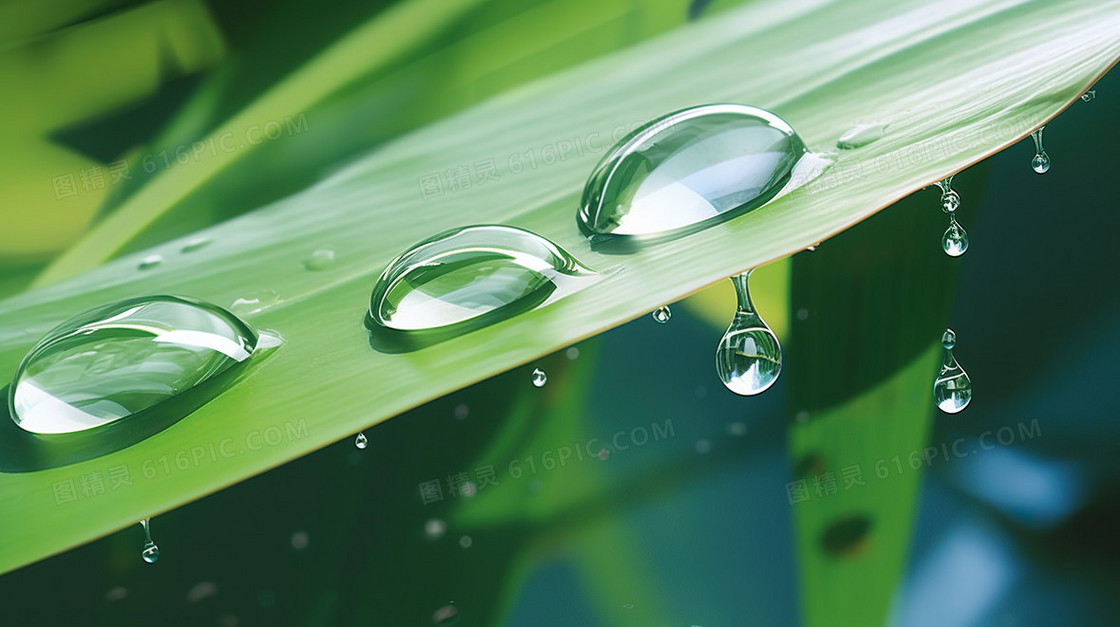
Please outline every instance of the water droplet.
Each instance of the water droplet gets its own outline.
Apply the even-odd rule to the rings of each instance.
[[[469,406],[465,404],[460,404],[455,407],[454,412],[456,419],[461,420],[465,420],[469,415]]]
[[[311,271],[320,271],[325,270],[334,265],[335,259],[335,252],[330,249],[321,249],[316,250],[303,261],[305,268]]]
[[[593,246],[625,247],[682,236],[744,214],[805,183],[824,171],[834,158],[810,153],[797,133],[785,121],[768,111],[743,105],[719,104],[693,107],[665,115],[635,130],[610,150],[593,171],[585,187],[577,219],[581,231],[592,238]]]
[[[364,450],[368,445],[368,441],[367,437],[364,432],[360,432],[356,437],[354,441],[356,448]]]
[[[198,236],[190,239],[180,248],[180,252],[184,254],[194,252],[203,248],[204,248],[212,243],[211,238],[203,236]]]
[[[942,338],[942,343],[945,350],[944,360],[934,384],[934,396],[937,407],[946,413],[955,414],[965,409],[971,401],[972,395],[972,388],[970,378],[956,360],[953,354],[953,349],[956,343],[956,335],[951,329],[947,329]]]
[[[473,542],[472,538],[469,535],[465,535],[460,538],[459,544],[464,549],[472,547]]]
[[[158,560],[160,552],[158,547],[152,540],[150,529],[150,519],[146,518],[138,523],[142,526],[145,536],[145,543],[142,549],[141,556],[145,563],[152,564]]]
[[[447,527],[446,523],[442,520],[438,519],[429,519],[425,524],[425,533],[428,538],[432,540],[436,540],[442,537],[446,533]]]
[[[780,374],[782,357],[780,345],[772,331],[755,311],[750,297],[748,282],[751,270],[731,278],[737,294],[738,306],[733,321],[720,341],[716,351],[716,366],[718,375],[727,389],[742,396],[758,395],[771,387]]]
[[[565,352],[565,356],[570,360],[574,360],[578,358],[580,354],[579,348],[574,346],[568,348]]]
[[[143,270],[148,270],[162,264],[163,260],[162,256],[158,254],[152,254],[143,258],[138,265],[138,269]]]
[[[506,319],[520,312],[546,305],[602,278],[549,240],[528,231],[508,226],[473,226],[450,230],[419,243],[390,263],[378,280],[372,294],[366,324],[376,338],[410,343],[412,348],[425,344],[425,339],[435,342]]]
[[[547,374],[541,368],[535,368],[531,374],[531,380],[533,385],[538,388],[543,387],[547,382]]]
[[[309,546],[309,534],[303,530],[296,530],[290,538],[290,543],[293,548],[298,551],[301,551],[305,549]]]
[[[279,296],[276,291],[269,289],[253,291],[242,297],[236,299],[230,306],[230,311],[238,315],[243,315],[255,313],[279,302]]]
[[[453,605],[449,604],[440,608],[433,613],[433,623],[437,625],[443,625],[445,626],[454,624],[457,620],[458,616],[458,609]]]
[[[670,321],[672,314],[671,310],[669,306],[661,306],[652,313],[652,317],[657,323],[664,324]]]
[[[953,176],[947,178],[936,183],[942,194],[941,203],[943,212],[947,214],[952,214],[958,209],[961,203],[961,198],[958,192],[951,188]]]
[[[871,143],[879,139],[884,135],[888,125],[880,123],[865,123],[855,125],[839,137],[836,145],[838,149],[847,150],[858,148]]]
[[[946,254],[952,257],[958,257],[964,254],[968,248],[968,238],[967,234],[957,221],[954,215],[950,215],[950,223],[943,235],[942,242],[942,247]]]
[[[599,459],[605,461],[610,457],[610,451],[605,448],[601,448],[598,454]]]
[[[817,243],[806,247],[806,250],[810,252],[815,252],[820,244],[820,242]]]
[[[1088,90],[1080,97],[1083,102],[1089,102],[1095,99],[1095,90]]]
[[[24,430],[42,434],[61,434],[99,427],[144,410],[200,384],[246,359],[263,342],[257,332],[232,314],[210,303],[181,297],[155,296],[126,300],[88,310],[55,327],[23,358],[10,387],[9,400],[12,419]]]
[[[1035,147],[1035,154],[1031,162],[1031,166],[1034,171],[1039,174],[1045,174],[1050,168],[1051,162],[1049,157],[1045,151],[1043,145],[1043,132],[1045,127],[1041,127],[1030,134],[1034,141]]]

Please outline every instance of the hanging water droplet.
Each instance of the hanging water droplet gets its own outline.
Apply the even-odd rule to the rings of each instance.
[[[211,238],[204,236],[196,236],[187,241],[180,249],[180,252],[184,254],[194,252],[206,247],[212,242]]]
[[[531,380],[533,385],[538,388],[543,387],[547,382],[547,374],[541,368],[535,368],[531,374]]]
[[[500,321],[521,312],[543,306],[599,280],[600,276],[550,241],[528,231],[508,226],[473,226],[450,230],[419,243],[390,263],[378,280],[372,294],[366,324],[379,340],[386,333],[398,341],[419,344],[437,341]]]
[[[335,252],[330,249],[321,249],[316,250],[303,261],[305,268],[311,271],[320,271],[325,270],[334,265],[335,259]]]
[[[855,125],[839,137],[836,145],[838,149],[847,150],[858,148],[871,143],[881,138],[884,134],[888,125],[880,123],[865,123]]]
[[[1083,102],[1089,102],[1095,99],[1095,90],[1088,90],[1080,97]]]
[[[279,296],[276,291],[269,289],[253,291],[233,301],[230,306],[230,311],[238,315],[245,315],[255,313],[262,310],[267,307],[279,302]]]
[[[652,313],[652,317],[657,323],[664,324],[670,321],[672,314],[671,310],[669,306],[661,306]]]
[[[954,213],[959,207],[961,203],[960,194],[951,188],[953,176],[950,176],[936,183],[942,193],[941,200],[942,209],[944,213],[949,214]]]
[[[55,327],[22,359],[10,388],[9,399],[12,419],[24,430],[42,434],[68,433],[103,426],[141,411],[192,388],[247,359],[256,348],[265,344],[256,331],[232,314],[210,303],[182,297],[157,296],[131,299],[88,310]]]
[[[807,252],[815,252],[818,248],[820,246],[821,242],[817,242],[817,243],[806,247]]]
[[[162,256],[158,254],[152,254],[143,258],[138,265],[138,269],[143,270],[148,270],[162,264],[163,260]]]
[[[610,150],[594,169],[585,187],[577,219],[581,231],[592,238],[592,245],[625,246],[681,236],[746,213],[818,176],[834,161],[834,157],[810,153],[797,133],[781,118],[765,110],[742,105],[720,104],[694,107],[665,115],[635,130]]]
[[[145,543],[142,549],[141,556],[145,563],[152,564],[158,560],[160,552],[158,547],[152,540],[150,532],[150,519],[146,518],[139,522],[142,527],[145,535]]]
[[[356,437],[354,441],[356,448],[360,449],[364,449],[368,446],[368,441],[367,437],[364,432],[360,432]]]
[[[1045,174],[1050,168],[1051,162],[1049,157],[1043,147],[1043,132],[1045,127],[1041,127],[1030,134],[1034,141],[1035,147],[1035,154],[1031,162],[1031,166],[1034,171],[1039,174]]]
[[[954,215],[950,215],[950,223],[942,237],[942,247],[946,254],[952,257],[958,257],[964,254],[968,248],[968,236],[964,229],[957,221]]]
[[[760,394],[772,386],[780,374],[782,357],[780,344],[772,331],[755,311],[750,297],[748,281],[751,270],[731,278],[735,287],[738,303],[734,319],[720,341],[716,351],[716,362],[717,372],[722,382],[730,391],[743,396]]]
[[[972,397],[972,388],[970,378],[956,360],[953,354],[953,349],[956,343],[956,336],[952,329],[946,329],[941,341],[945,350],[944,360],[934,384],[934,392],[935,402],[938,408],[945,413],[954,414],[964,410],[970,402]]]

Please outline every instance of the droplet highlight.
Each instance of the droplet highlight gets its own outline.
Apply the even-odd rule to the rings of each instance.
[[[37,434],[59,434],[81,431],[106,425],[149,408],[205,382],[247,358],[255,351],[261,338],[255,330],[225,309],[199,300],[170,296],[154,296],[130,299],[88,310],[55,327],[31,349],[19,365],[8,394],[12,419],[23,429]]]
[[[364,432],[361,432],[355,437],[354,444],[357,449],[364,450],[368,445],[368,439]]]
[[[669,322],[672,316],[672,312],[669,306],[662,306],[653,311],[651,315],[654,321],[660,324],[665,324]]]
[[[142,270],[146,270],[154,268],[162,264],[163,262],[163,257],[158,254],[153,254],[145,257],[138,263],[138,269]]]
[[[718,345],[715,356],[717,373],[725,387],[736,394],[743,396],[757,395],[769,389],[775,382],[780,374],[782,357],[780,344],[774,333],[756,312],[750,297],[748,281],[751,270],[731,279],[735,287],[737,299],[737,310],[733,320]]]
[[[845,150],[852,150],[869,144],[883,137],[888,126],[887,124],[877,123],[865,123],[861,124],[856,124],[839,137],[836,145],[838,149]]]
[[[942,344],[945,351],[943,362],[934,384],[934,391],[935,403],[940,410],[949,414],[956,414],[965,409],[972,400],[972,385],[968,375],[959,364],[952,353],[956,343],[956,333],[951,329],[946,329],[942,339]]]
[[[1045,127],[1041,127],[1030,134],[1035,144],[1035,154],[1031,162],[1032,169],[1038,174],[1044,174],[1049,171],[1052,162],[1043,147],[1043,132]]]
[[[531,382],[535,387],[540,388],[546,385],[548,378],[546,372],[539,368],[535,368],[531,374]]]
[[[230,311],[238,315],[242,315],[253,314],[279,302],[279,296],[276,291],[269,289],[263,289],[250,292],[245,295],[234,300],[230,306]]]
[[[965,230],[957,221],[955,216],[951,215],[949,225],[943,235],[942,240],[942,247],[945,253],[951,257],[958,257],[962,255],[967,251],[969,242],[967,234]]]
[[[159,559],[160,551],[157,545],[153,542],[150,531],[150,519],[146,518],[138,523],[142,526],[145,536],[145,543],[142,548],[141,555],[142,560],[149,564],[153,564]]]
[[[835,158],[811,153],[791,126],[773,113],[755,107],[733,104],[715,104],[689,108],[660,117],[632,132],[609,151],[594,169],[585,187],[577,217],[580,230],[591,238],[592,246],[624,250],[638,243],[651,243],[683,236],[748,212],[820,175]]]

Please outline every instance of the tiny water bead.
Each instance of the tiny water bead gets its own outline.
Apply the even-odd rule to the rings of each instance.
[[[356,437],[354,441],[355,447],[359,449],[365,449],[368,445],[368,441],[367,437],[364,432],[360,432]]]
[[[230,306],[230,311],[238,315],[243,315],[255,313],[279,302],[279,296],[276,291],[269,289],[263,289],[250,292],[245,295],[234,300]]]
[[[150,531],[150,519],[146,518],[138,523],[142,526],[145,536],[145,543],[142,548],[141,555],[143,561],[149,564],[153,564],[158,560],[160,553],[158,546],[153,542]]]
[[[328,269],[335,264],[335,252],[330,249],[319,249],[311,253],[303,262],[304,267],[308,270],[313,271],[322,271]]]
[[[1049,171],[1051,163],[1050,159],[1043,147],[1043,132],[1045,127],[1041,127],[1030,134],[1035,144],[1035,154],[1031,162],[1031,166],[1034,171],[1039,174],[1044,174]]]
[[[964,254],[968,248],[968,237],[966,231],[957,221],[954,215],[950,215],[950,223],[943,235],[942,240],[942,246],[945,253],[952,257],[958,257]]]
[[[1083,102],[1090,102],[1095,99],[1095,90],[1088,90],[1080,97]]]
[[[541,368],[535,368],[531,374],[531,382],[535,387],[540,388],[546,384],[548,379],[547,374]]]
[[[847,150],[855,149],[869,144],[883,137],[888,126],[887,124],[877,123],[864,123],[855,125],[839,137],[836,145],[838,149]]]
[[[366,322],[371,331],[382,330],[409,334],[442,330],[469,331],[500,321],[523,311],[543,306],[599,280],[600,276],[550,241],[529,231],[509,226],[482,225],[453,229],[420,242],[392,261],[380,276],[373,290]]]
[[[772,331],[755,311],[750,297],[748,281],[751,270],[731,278],[735,287],[738,304],[734,319],[719,343],[715,354],[717,372],[725,387],[736,394],[746,396],[761,394],[772,386],[780,374],[782,357],[780,344]]]
[[[951,329],[946,329],[941,341],[945,352],[943,363],[934,384],[934,391],[935,403],[940,410],[946,413],[953,414],[958,413],[966,408],[972,399],[972,388],[970,378],[956,360],[953,354],[953,350],[956,344],[956,333]]]
[[[208,237],[202,236],[198,236],[190,239],[180,248],[180,252],[185,254],[197,251],[209,245],[213,241]]]
[[[624,245],[679,237],[746,213],[819,175],[831,162],[831,158],[811,153],[791,126],[773,113],[755,107],[733,104],[715,104],[693,107],[665,115],[635,130],[610,150],[594,169],[585,187],[576,220],[582,232],[592,238],[593,245]]]
[[[657,323],[664,324],[668,323],[672,316],[672,312],[669,306],[661,306],[652,313],[652,317]]]
[[[249,358],[262,339],[257,332],[234,315],[214,305],[199,300],[172,296],[155,296],[130,299],[88,310],[55,327],[22,359],[10,388],[9,401],[12,419],[23,429],[38,434],[64,434],[103,426],[146,409],[190,389]]]
[[[147,270],[155,267],[163,263],[163,257],[158,254],[152,254],[143,258],[138,265],[138,269],[143,270]]]

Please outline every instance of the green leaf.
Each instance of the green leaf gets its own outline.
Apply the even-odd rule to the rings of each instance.
[[[1041,3],[974,2],[917,8],[892,1],[790,3],[759,1],[520,88],[390,143],[308,190],[205,231],[214,243],[199,251],[181,255],[181,240],[152,248],[167,259],[157,269],[137,271],[138,255],[126,256],[74,277],[0,303],[0,363],[12,374],[23,353],[52,325],[84,308],[143,293],[177,292],[225,305],[258,290],[275,290],[278,300],[246,318],[257,327],[275,329],[288,342],[213,400],[166,430],[123,450],[71,466],[0,477],[0,512],[7,522],[0,543],[0,570],[7,570],[89,540],[251,476],[422,403],[640,315],[742,270],[792,254],[851,226],[894,201],[1020,139],[1075,99],[1120,56],[1120,4],[1072,1]],[[841,153],[837,164],[819,181],[724,225],[625,257],[592,253],[576,229],[574,215],[583,181],[616,132],[674,109],[713,100],[745,102],[770,109],[787,119],[813,148],[826,149],[855,121],[889,122],[887,136],[859,150]],[[510,223],[546,235],[598,270],[616,268],[606,279],[550,306],[417,352],[387,355],[371,349],[361,323],[373,282],[389,260],[411,244],[445,228],[474,223]],[[424,176],[493,159],[500,179],[425,200],[418,182]],[[130,470],[133,485],[58,504],[55,486],[123,466]],[[346,75],[346,55],[319,62],[320,75],[304,71],[275,89],[302,103],[302,90]],[[330,246],[338,262],[326,272],[307,272],[300,262],[310,251]],[[157,187],[146,187],[133,200],[136,213],[167,202]],[[133,212],[124,209],[101,224],[132,228]],[[209,455],[223,442],[232,442],[235,454]]]

